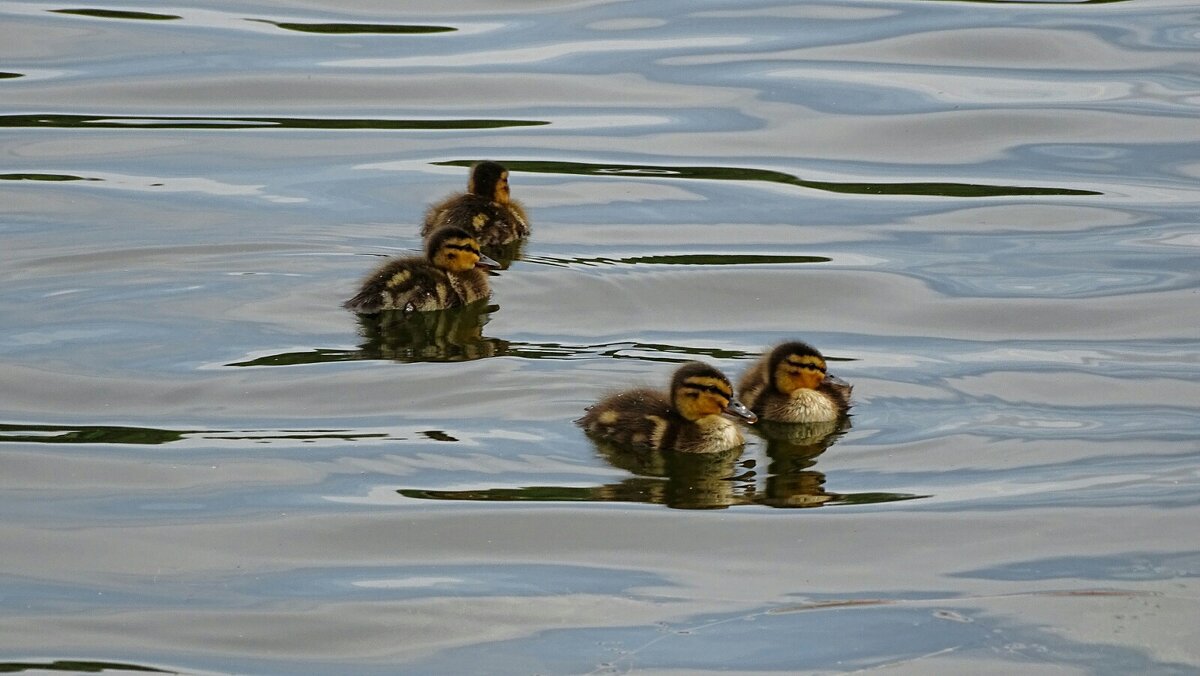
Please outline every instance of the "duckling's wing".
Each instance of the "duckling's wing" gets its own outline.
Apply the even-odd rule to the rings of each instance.
[[[575,422],[590,435],[621,444],[656,447],[655,441],[661,443],[665,428],[673,417],[667,397],[664,393],[648,389],[634,389],[610,396],[590,407],[585,415]]]
[[[421,257],[410,257],[389,259],[380,265],[363,280],[359,292],[342,305],[348,309],[365,314],[371,314],[384,309],[412,309],[407,307],[421,288],[429,285],[427,265]]]
[[[343,308],[362,314],[373,314],[379,312],[381,308],[378,292],[372,293],[363,290],[342,304]]]
[[[508,203],[508,209],[510,217],[515,221],[514,225],[522,237],[529,235],[529,220],[523,205],[518,201],[514,199],[510,199]]]

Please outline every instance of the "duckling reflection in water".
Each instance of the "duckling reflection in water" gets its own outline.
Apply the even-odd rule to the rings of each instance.
[[[716,509],[749,503],[754,492],[754,473],[739,465],[742,453],[741,447],[710,453],[693,453],[632,448],[593,438],[597,452],[611,465],[638,475],[616,483],[594,487],[592,499],[599,501],[652,503],[679,509]]]
[[[825,492],[825,473],[811,469],[817,463],[817,458],[839,439],[851,425],[847,416],[837,420],[808,423],[782,423],[764,420],[754,427],[754,432],[767,440],[767,455],[770,460],[763,494],[756,501],[773,507],[816,507],[841,498],[839,494]]]
[[[499,308],[495,305],[489,305],[487,300],[479,300],[462,307],[451,308],[440,312],[407,313],[402,311],[382,311],[373,315],[359,314],[360,333],[365,341],[359,348],[363,359],[387,359],[405,362],[440,362],[467,361],[506,354],[509,348],[508,341],[483,336],[483,328],[491,313]]]
[[[465,305],[490,296],[490,290],[485,270],[498,267],[497,263],[481,253],[478,242],[464,229],[447,226],[436,231],[426,240],[425,256],[411,256],[388,259],[365,278],[358,293],[343,304],[345,308],[364,314],[370,314],[385,310],[401,310],[406,312],[439,310]]]
[[[449,225],[468,230],[483,245],[489,247],[508,244],[528,236],[530,231],[526,214],[522,205],[511,197],[508,170],[497,162],[483,161],[472,166],[466,193],[453,194],[428,209],[420,232],[425,238],[438,228]]]
[[[739,381],[739,394],[748,407],[765,420],[787,423],[805,423],[835,421],[844,416],[849,409],[852,386],[838,378],[828,375],[825,360],[819,351],[804,342],[795,341],[781,344],[755,362]]]
[[[607,397],[588,409],[587,413],[575,422],[595,438],[618,444],[661,451],[667,450],[691,453],[711,453],[742,447],[744,439],[737,425],[721,415],[728,412],[753,424],[757,416],[735,398],[730,381],[714,367],[698,362],[691,362],[680,367],[675,373],[668,393],[642,388],[630,390]]]

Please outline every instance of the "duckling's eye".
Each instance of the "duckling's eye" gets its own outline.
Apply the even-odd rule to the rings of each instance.
[[[452,260],[457,258],[457,253],[453,252],[448,252],[447,254],[447,258]]]

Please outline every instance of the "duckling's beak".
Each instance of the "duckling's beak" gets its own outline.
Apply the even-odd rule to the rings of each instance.
[[[824,383],[839,387],[849,387],[850,383],[835,375],[827,374],[824,379]]]
[[[498,262],[481,253],[475,267],[479,269],[498,269],[502,266]]]
[[[750,424],[757,422],[757,415],[736,399],[731,399],[723,412],[734,415],[743,419]]]

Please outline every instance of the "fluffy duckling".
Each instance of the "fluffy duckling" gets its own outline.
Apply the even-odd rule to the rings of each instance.
[[[474,164],[471,170],[466,193],[452,195],[427,209],[421,232],[422,236],[426,237],[437,228],[448,225],[460,227],[471,232],[482,245],[490,247],[509,243],[528,236],[530,230],[525,212],[520,203],[511,198],[508,179],[509,173],[505,167],[495,162],[485,161]]]
[[[497,263],[481,253],[478,242],[464,229],[446,226],[436,231],[426,240],[425,256],[410,256],[390,259],[382,264],[365,278],[358,293],[343,304],[345,308],[364,314],[371,314],[384,310],[420,311],[439,310],[464,305],[489,296],[490,292],[486,270],[499,267]]]
[[[781,344],[755,362],[740,380],[738,389],[745,404],[765,420],[789,423],[811,423],[837,420],[848,412],[852,386],[836,377],[827,375],[826,363],[820,352],[806,343],[797,341]]]
[[[590,435],[598,439],[624,445],[682,452],[701,453],[721,452],[743,445],[744,439],[738,426],[720,414],[730,413],[753,423],[757,417],[735,398],[730,381],[718,370],[704,363],[692,362],[679,368],[675,373],[668,393],[642,388],[630,390],[607,397],[588,409],[587,413],[576,422]]]

